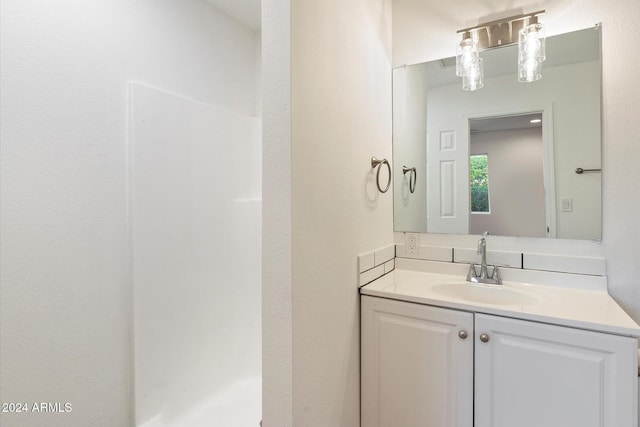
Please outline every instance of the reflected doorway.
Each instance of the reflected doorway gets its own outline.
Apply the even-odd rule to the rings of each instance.
[[[470,200],[472,209],[469,218],[469,233],[480,234],[485,231],[495,235],[545,237],[548,233],[545,208],[544,154],[542,124],[542,112],[509,116],[469,119],[470,139]]]

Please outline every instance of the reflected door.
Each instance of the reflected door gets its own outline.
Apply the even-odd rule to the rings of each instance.
[[[469,190],[468,181],[469,147],[468,134],[464,122],[458,117],[450,115],[441,115],[429,112],[429,119],[427,123],[427,187],[429,215],[427,228],[429,233],[446,233],[469,234]]]

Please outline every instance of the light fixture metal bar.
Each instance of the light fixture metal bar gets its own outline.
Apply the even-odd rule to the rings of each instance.
[[[479,29],[489,26],[497,25],[503,23],[507,23],[519,20],[523,20],[525,18],[529,18],[540,15],[545,13],[545,10],[542,10],[534,12],[525,14],[517,15],[488,22],[484,23],[474,26],[462,29],[457,31],[457,33],[461,33]]]
[[[536,20],[537,16],[545,13],[545,9],[535,12],[513,16],[480,24],[476,26],[459,30],[458,33],[464,33],[476,32],[475,38],[478,40],[478,47],[482,50],[514,44],[518,42],[518,32],[524,25],[526,20],[528,25]]]

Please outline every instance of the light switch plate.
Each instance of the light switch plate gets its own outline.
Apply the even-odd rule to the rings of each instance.
[[[572,199],[570,198],[561,198],[561,212],[572,212]]]

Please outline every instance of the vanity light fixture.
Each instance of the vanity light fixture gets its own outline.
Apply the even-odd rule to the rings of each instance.
[[[477,38],[472,37],[471,31],[466,31],[459,42],[456,49],[456,75],[462,77],[471,73],[473,69],[477,68],[479,56],[478,43]]]
[[[537,16],[533,16],[527,19],[527,25],[519,30],[518,45],[518,80],[521,82],[530,82],[538,80],[542,77],[541,72],[541,63],[546,59],[544,29],[542,24],[538,23]]]
[[[478,56],[477,62],[471,66],[467,69],[465,74],[462,75],[463,90],[467,91],[471,91],[479,89],[484,86],[484,78],[483,59]]]
[[[538,22],[538,16],[546,12],[543,10],[535,12],[511,17],[485,23],[457,31],[463,35],[456,48],[456,75],[462,77],[463,83],[463,90],[468,91],[479,89],[483,87],[483,68],[482,59],[479,54],[480,50],[495,48],[518,43],[518,80],[522,82],[530,82],[538,80],[542,77],[541,70],[541,64],[546,59],[544,29],[543,25]]]
[[[470,91],[478,89],[483,87],[483,67],[482,60],[479,56],[477,33],[472,34],[471,31],[465,31],[462,36],[462,40],[458,43],[456,51],[456,75],[462,77],[463,83],[463,90]]]

